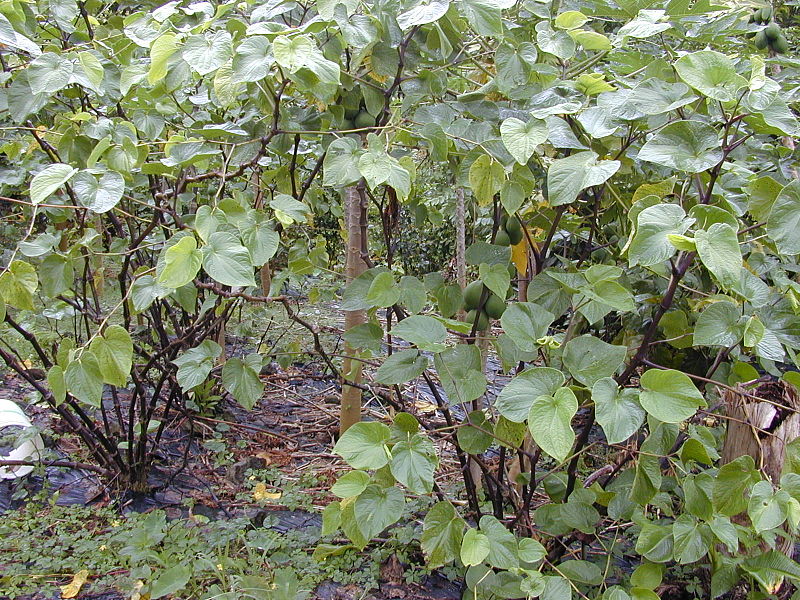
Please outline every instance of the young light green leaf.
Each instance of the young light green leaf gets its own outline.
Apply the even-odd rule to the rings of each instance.
[[[73,177],[78,170],[66,164],[60,163],[56,163],[48,166],[35,175],[31,181],[29,190],[30,200],[32,204],[37,205],[41,203],[60,188]]]
[[[121,387],[125,386],[132,367],[133,353],[133,342],[127,330],[117,325],[110,325],[101,336],[96,337],[91,343],[89,348],[96,356],[102,378],[105,383]]]
[[[737,229],[726,223],[714,223],[706,230],[701,229],[695,232],[695,241],[698,255],[704,265],[724,288],[730,289],[738,285],[741,279],[742,261],[742,256],[738,241]]]
[[[549,131],[546,122],[540,119],[531,118],[527,123],[515,117],[511,117],[502,122],[500,127],[501,139],[511,155],[520,164],[526,164],[537,146],[547,141]]]
[[[253,269],[248,251],[235,236],[227,232],[218,231],[210,234],[207,245],[202,248],[204,270],[216,281],[224,285],[249,287],[256,285],[253,275]]]
[[[202,265],[202,252],[197,247],[196,239],[192,234],[183,238],[165,250],[163,268],[157,270],[157,282],[169,288],[176,289],[191,282],[199,271]]]
[[[259,378],[259,375],[263,360],[260,354],[251,353],[243,359],[236,357],[228,358],[225,362],[222,373],[222,383],[226,390],[247,410],[251,410],[261,398],[264,391],[264,385]]]
[[[613,444],[622,443],[637,431],[644,421],[645,413],[638,401],[638,394],[636,390],[628,388],[619,389],[616,382],[609,376],[596,381],[592,388],[592,399],[595,404],[595,412],[597,421],[603,429],[608,443]]]
[[[563,387],[556,390],[555,394],[538,396],[532,403],[528,418],[528,425],[534,440],[543,451],[559,461],[563,461],[568,455],[572,447],[575,436],[570,422],[578,409],[578,401],[570,388]]]
[[[663,370],[657,369],[650,369],[643,374],[640,380],[640,384],[643,390],[639,397],[642,407],[655,418],[665,423],[678,423],[694,415],[698,408],[706,405],[703,396],[688,376],[679,371],[670,369]]]
[[[481,564],[488,555],[490,550],[490,543],[488,537],[476,529],[469,528],[464,535],[461,546],[460,555],[462,562],[465,566],[469,566]]]

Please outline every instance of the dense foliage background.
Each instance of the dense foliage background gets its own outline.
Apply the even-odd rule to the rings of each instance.
[[[800,348],[800,183],[796,150],[798,79],[796,3],[619,0],[611,1],[467,0],[379,1],[106,3],[95,0],[4,1],[0,6],[3,203],[8,243],[0,279],[3,318],[0,355],[81,442],[84,457],[121,492],[148,490],[147,476],[172,417],[210,409],[222,393],[251,410],[262,394],[261,369],[284,352],[307,353],[344,384],[342,435],[333,450],[352,467],[331,489],[337,498],[324,511],[323,535],[340,531],[359,550],[399,520],[421,519],[416,535],[428,567],[466,566],[466,598],[656,598],[664,569],[687,566],[706,596],[790,594],[800,572],[789,551],[800,519],[796,353]],[[305,347],[226,346],[226,323],[246,309],[258,334],[264,307],[281,306],[285,323],[305,331]],[[344,351],[326,323],[303,310],[311,304],[345,313]],[[360,395],[386,406],[393,421],[357,421]],[[433,412],[419,411],[406,386],[426,386],[437,405]],[[619,552],[640,564],[632,574],[611,569]],[[346,545],[321,545],[318,557],[336,556]],[[462,481],[441,474],[447,462]]]

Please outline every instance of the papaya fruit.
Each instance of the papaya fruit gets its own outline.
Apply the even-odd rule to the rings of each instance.
[[[375,127],[375,118],[365,111],[360,111],[354,120],[354,124],[356,128],[368,128]]]
[[[477,318],[476,331],[482,331],[488,328],[489,324],[489,317],[485,312],[481,311],[472,310],[468,312],[466,318],[466,322],[470,323],[475,324]]]
[[[471,283],[466,287],[463,294],[464,304],[464,308],[468,311],[476,309],[478,307],[483,289],[483,282],[479,280]]]
[[[494,294],[491,294],[485,303],[484,310],[489,317],[495,319],[500,319],[506,308],[506,303],[501,298]]]
[[[768,25],[764,30],[764,34],[769,41],[776,41],[781,34],[781,29],[777,24],[773,22]]]
[[[775,41],[770,44],[771,48],[778,54],[784,54],[788,52],[789,48],[788,40],[785,36],[781,34]]]
[[[495,245],[506,246],[511,245],[511,240],[509,234],[505,230],[501,228],[497,232],[494,242]]]
[[[760,30],[756,35],[754,39],[755,46],[760,50],[762,50],[766,48],[768,44],[768,41],[764,32]]]
[[[511,216],[506,223],[506,231],[510,239],[512,245],[515,245],[521,242],[524,236],[522,225],[518,218],[515,216]]]

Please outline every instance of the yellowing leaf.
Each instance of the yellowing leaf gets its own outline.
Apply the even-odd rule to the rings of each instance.
[[[89,574],[88,570],[84,569],[74,575],[72,580],[68,585],[60,586],[61,592],[61,597],[65,599],[69,599],[77,597],[82,587],[87,581]]]
[[[527,271],[528,261],[528,244],[527,239],[523,237],[523,239],[517,244],[512,246],[512,261],[520,275],[525,275]]]

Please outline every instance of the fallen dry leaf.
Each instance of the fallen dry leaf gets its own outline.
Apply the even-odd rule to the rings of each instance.
[[[271,492],[267,491],[267,487],[262,481],[256,484],[253,490],[253,497],[256,502],[259,502],[267,500],[277,500],[282,496],[281,492]]]
[[[65,599],[71,599],[77,597],[82,587],[87,581],[89,574],[88,570],[84,569],[74,575],[72,580],[68,585],[60,586],[61,592],[61,597]]]

